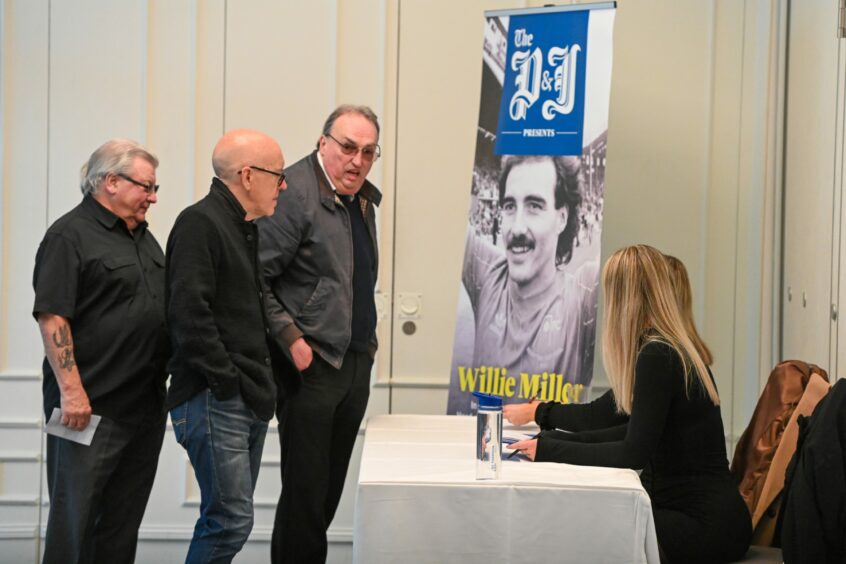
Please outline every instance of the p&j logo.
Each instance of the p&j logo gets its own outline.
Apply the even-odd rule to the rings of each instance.
[[[510,16],[503,93],[497,129],[496,154],[568,155],[582,155],[587,42],[588,10]]]

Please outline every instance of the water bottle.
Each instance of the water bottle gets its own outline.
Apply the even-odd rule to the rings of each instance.
[[[502,397],[472,392],[478,398],[479,404],[477,414],[476,451],[476,479],[496,479],[500,477],[502,463],[501,459],[502,437]]]

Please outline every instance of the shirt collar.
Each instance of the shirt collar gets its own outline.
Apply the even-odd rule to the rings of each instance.
[[[318,149],[314,151],[317,161],[327,181],[329,186],[339,198],[345,198],[350,202],[355,200],[356,196],[362,195],[366,200],[373,200],[376,205],[378,205],[381,198],[381,193],[374,197],[371,196],[371,192],[378,192],[377,190],[369,188],[370,184],[366,179],[361,189],[355,195],[341,195],[337,190],[331,178],[328,174],[325,168],[322,157]]]
[[[352,201],[355,199],[355,195],[343,195],[338,192],[336,187],[332,179],[328,174],[325,168],[323,161],[322,156],[318,150],[316,153],[318,163],[326,178],[328,182],[330,187],[340,199],[345,199],[348,201]]]
[[[119,225],[129,231],[125,221],[110,210],[97,201],[92,194],[89,193],[84,196],[82,205],[101,225],[110,230]],[[136,230],[141,229],[140,233],[147,228],[147,221],[140,222]]]
[[[211,192],[217,194],[225,200],[230,207],[233,214],[243,221],[245,220],[247,213],[246,211],[236,197],[222,180],[215,176],[212,181]]]

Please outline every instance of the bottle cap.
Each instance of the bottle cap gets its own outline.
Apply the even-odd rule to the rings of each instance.
[[[486,410],[498,409],[502,410],[502,397],[479,393],[480,392],[472,392],[473,395],[479,399],[479,408]]]

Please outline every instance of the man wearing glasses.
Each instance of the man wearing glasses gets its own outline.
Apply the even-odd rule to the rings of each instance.
[[[43,393],[45,415],[49,420],[57,411],[60,424],[75,432],[87,429],[93,414],[100,417],[89,446],[47,434],[47,473],[50,504],[43,563],[84,562],[133,562],[140,524],[152,488],[165,427],[164,396],[169,347],[164,316],[165,262],[162,250],[146,224],[146,212],[157,200],[156,157],[134,141],[114,138],[95,150],[81,170],[82,202],[54,223],[47,231],[37,252],[33,280],[35,295],[33,313],[39,324],[45,349]]]
[[[338,506],[352,450],[369,397],[371,368],[377,346],[374,294],[378,263],[374,205],[378,205],[382,194],[365,178],[380,154],[378,118],[368,106],[339,106],[327,119],[315,151],[286,170],[291,188],[281,196],[282,202],[272,216],[259,222],[261,261],[272,292],[268,300],[269,321],[276,349],[294,362],[273,362],[284,388],[277,409],[281,450],[282,491],[276,513],[271,549],[273,562],[309,563],[325,561],[327,550],[326,532]]]
[[[167,365],[172,377],[167,400],[176,439],[186,449],[202,493],[200,512],[186,559],[186,563],[229,562],[241,549],[253,527],[253,499],[267,427],[275,408],[276,391],[268,347],[262,278],[258,257],[258,232],[254,219],[274,213],[280,192],[286,188],[283,155],[279,145],[270,137],[254,130],[239,129],[226,132],[214,148],[212,162],[215,175],[208,195],[179,215],[168,238],[166,274],[167,282],[166,312],[174,354]]]

